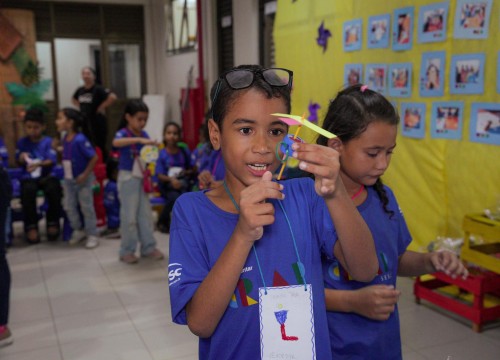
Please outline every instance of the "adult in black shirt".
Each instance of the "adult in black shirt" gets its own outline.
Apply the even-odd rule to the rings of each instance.
[[[107,120],[105,116],[105,109],[113,103],[118,98],[113,92],[96,83],[95,71],[89,67],[84,67],[81,72],[84,85],[78,88],[73,95],[72,101],[75,106],[78,107],[86,118],[88,128],[93,136],[93,140],[97,146],[101,149],[104,158],[107,158],[106,144],[107,136]]]

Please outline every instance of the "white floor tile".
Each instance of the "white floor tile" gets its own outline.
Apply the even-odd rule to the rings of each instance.
[[[53,347],[58,345],[54,324],[52,320],[48,319],[46,320],[40,320],[21,323],[13,323],[9,325],[14,338],[14,343],[11,345],[0,350],[0,355],[10,354]]]
[[[136,332],[128,332],[116,335],[106,336],[102,336],[98,338],[69,343],[61,346],[64,359],[71,360],[148,360],[152,359],[151,355],[141,339]]]
[[[197,358],[198,350],[198,338],[192,334],[186,326],[176,325],[169,325],[156,328],[140,331],[141,336],[152,354],[154,359],[169,360],[192,357],[193,359]]]
[[[53,347],[44,348],[28,351],[18,352],[11,354],[4,354],[0,348],[0,359],[5,360],[61,360],[62,358],[60,354],[60,350],[58,346],[51,346]]]
[[[113,309],[108,309],[92,311],[73,315],[56,318],[55,321],[59,342],[63,344],[85,340],[95,339],[99,339],[100,337],[130,332],[134,332],[135,330],[132,323],[125,310],[118,308]]]
[[[167,298],[167,301],[163,300],[152,302],[129,305],[126,305],[126,310],[135,327],[139,331],[157,327],[164,327],[172,324],[171,317],[170,304]]]

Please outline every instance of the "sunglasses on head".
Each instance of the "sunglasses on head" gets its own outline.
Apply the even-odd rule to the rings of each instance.
[[[291,90],[293,79],[293,72],[290,70],[282,68],[269,68],[265,69],[233,69],[222,74],[217,81],[217,85],[212,100],[212,108],[217,99],[222,81],[226,81],[229,87],[234,90],[241,90],[250,87],[254,82],[257,75],[261,77],[268,84],[273,87],[287,87]]]

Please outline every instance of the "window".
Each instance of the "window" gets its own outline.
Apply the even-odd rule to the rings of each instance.
[[[168,0],[165,7],[167,35],[167,54],[174,54],[183,52],[196,50],[197,40],[197,11],[196,0]]]

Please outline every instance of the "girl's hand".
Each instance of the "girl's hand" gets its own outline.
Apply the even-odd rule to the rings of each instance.
[[[444,250],[446,251],[441,251],[433,252],[429,253],[430,261],[436,272],[437,271],[442,271],[447,275],[453,278],[462,277],[462,279],[466,279],[468,275],[468,271],[462,262],[453,252]]]
[[[170,182],[173,189],[177,190],[181,189],[182,185],[181,181],[176,178],[172,178],[174,177],[170,178]]]
[[[392,285],[373,285],[354,290],[355,291],[352,303],[352,312],[353,312],[373,320],[384,321],[388,319],[395,309],[395,305],[397,302],[401,293],[400,291],[395,289]]]
[[[210,172],[211,171],[205,170],[198,175],[199,187],[201,189],[209,189],[211,184],[214,180]]]
[[[284,194],[280,191],[283,190],[283,185],[272,181],[272,173],[268,171],[262,176],[261,181],[253,184],[243,190],[240,195],[240,216],[235,231],[239,231],[242,237],[247,238],[249,242],[254,242],[263,236],[264,226],[274,223],[274,206],[270,203],[266,203],[266,199],[284,199]]]
[[[75,182],[77,185],[81,185],[81,184],[85,183],[85,182],[87,178],[87,176],[86,176],[82,173],[75,178]]]
[[[339,153],[332,148],[315,144],[295,143],[292,146],[293,152],[292,156],[300,161],[299,164],[299,168],[312,174],[315,175],[315,189],[318,195],[327,198],[333,198],[337,189],[338,189],[337,183],[340,179],[339,174],[340,170]]]

